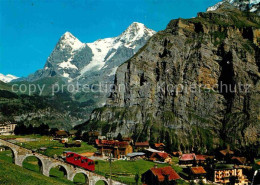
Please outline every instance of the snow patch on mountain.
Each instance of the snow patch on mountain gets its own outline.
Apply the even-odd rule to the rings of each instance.
[[[67,61],[65,61],[59,64],[60,67],[63,68],[71,68],[78,69],[76,66],[70,63],[71,59],[71,58]]]
[[[208,8],[207,11],[214,11],[218,9],[222,4],[226,2],[231,4],[232,5],[241,9],[242,10],[244,10],[244,6],[247,5],[249,5],[249,10],[250,12],[254,12],[258,10],[258,8],[254,5],[258,5],[260,2],[260,0],[243,0],[245,1],[237,0],[224,0],[216,4],[215,5]]]
[[[93,43],[88,43],[87,45],[91,48],[93,55],[92,59],[89,64],[82,69],[80,73],[83,74],[88,71],[93,69],[94,67],[96,70],[100,70],[105,64],[105,57],[106,57],[108,52],[114,47],[114,49],[118,49],[117,48],[113,43],[114,43],[114,38],[105,38],[107,39],[102,39],[98,40]]]
[[[117,37],[111,38],[101,39],[96,41],[92,43],[87,43],[87,45],[91,48],[93,55],[92,59],[88,65],[86,66],[80,71],[81,75],[82,75],[87,72],[94,69],[96,71],[107,67],[107,65],[105,66],[106,62],[110,60],[115,54],[118,48],[120,47],[124,47],[132,49],[136,49],[136,44],[133,44],[134,42],[143,38],[144,37],[150,37],[154,34],[156,33],[156,32],[146,27],[143,23],[133,22],[122,34]],[[112,70],[113,74],[117,70]],[[112,75],[111,73],[108,75]]]
[[[6,83],[10,82],[15,79],[16,79],[20,78],[13,75],[9,74],[5,75],[0,73],[0,80]]]

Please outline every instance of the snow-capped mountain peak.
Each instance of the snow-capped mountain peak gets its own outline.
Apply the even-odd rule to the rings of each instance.
[[[207,11],[214,11],[218,9],[223,3],[228,3],[239,9],[243,11],[247,10],[251,12],[257,12],[257,10],[259,15],[260,1],[260,0],[224,0],[216,4],[215,5],[208,8]]]
[[[4,75],[0,73],[0,80],[6,83],[10,82],[15,79],[17,79],[19,78],[15,76],[10,74]]]
[[[120,40],[124,40],[126,42],[130,42],[134,40],[138,40],[144,36],[148,36],[151,37],[154,33],[155,35],[155,31],[148,28],[143,24],[142,23],[134,22],[118,37]]]
[[[60,39],[58,43],[58,45],[60,48],[61,49],[65,49],[66,47],[70,47],[72,51],[77,50],[85,46],[85,44],[80,41],[73,35],[69,32],[68,31],[64,33]]]
[[[32,81],[45,77],[56,76],[64,77],[71,82],[75,80],[84,81],[92,81],[95,77],[97,82],[98,81],[103,78],[108,78],[112,80],[116,71],[117,67],[134,55],[146,42],[156,32],[148,28],[143,23],[133,22],[123,33],[116,37],[100,39],[92,43],[83,43],[69,32],[66,32],[62,35],[51,54],[48,58],[44,68],[29,76],[29,80]]]

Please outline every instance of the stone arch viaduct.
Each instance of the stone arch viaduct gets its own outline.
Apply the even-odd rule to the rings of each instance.
[[[50,171],[53,167],[60,166],[64,168],[65,170],[66,178],[72,182],[76,174],[81,173],[85,175],[86,179],[86,184],[93,185],[95,185],[99,180],[103,181],[106,185],[110,185],[110,179],[105,177],[78,167],[76,167],[63,161],[49,157],[44,155],[22,147],[7,141],[0,139],[0,146],[7,147],[11,149],[13,153],[14,157],[14,163],[19,166],[23,167],[23,162],[27,157],[31,156],[35,156],[40,161],[42,165],[41,170],[42,174],[46,176],[49,176]],[[111,180],[112,185],[125,185],[122,183],[117,181]]]

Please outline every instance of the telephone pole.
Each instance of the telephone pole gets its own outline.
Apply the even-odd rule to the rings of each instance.
[[[110,167],[110,185],[112,185],[112,178],[111,180],[112,176],[112,154],[110,152],[110,157],[109,161]]]

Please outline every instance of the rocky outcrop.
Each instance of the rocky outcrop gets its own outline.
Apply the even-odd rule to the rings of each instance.
[[[172,20],[164,31],[160,31],[152,37],[144,47],[140,49],[136,55],[119,67],[116,74],[114,91],[111,95],[105,107],[94,110],[89,121],[83,125],[84,130],[99,129],[105,134],[111,131],[115,136],[119,133],[130,136],[137,140],[144,140],[148,139],[152,142],[158,141],[167,143],[171,150],[194,151],[209,152],[227,143],[238,150],[251,149],[259,146],[260,116],[260,88],[259,84],[260,72],[260,51],[259,44],[260,18],[255,14],[245,13],[233,8],[222,7],[217,10],[198,14],[198,17],[191,19],[182,19]],[[224,90],[227,85],[230,90]]]

